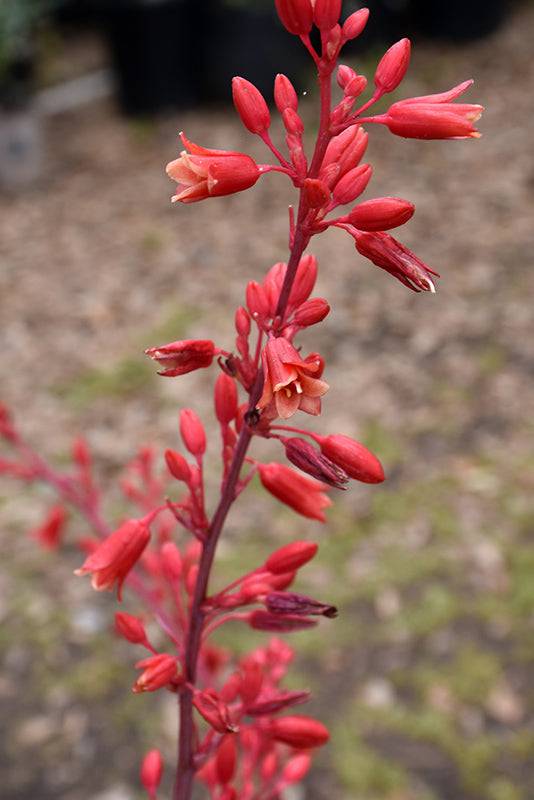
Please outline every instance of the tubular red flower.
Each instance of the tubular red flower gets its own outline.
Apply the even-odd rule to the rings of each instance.
[[[103,541],[87,558],[81,568],[75,570],[75,574],[81,576],[92,572],[92,586],[96,591],[111,590],[117,584],[119,602],[122,596],[122,586],[126,577],[138,560],[146,547],[150,539],[150,531],[142,520],[132,519],[127,521]]]
[[[337,434],[326,436],[314,434],[313,438],[319,444],[322,453],[344,470],[350,478],[372,484],[383,482],[384,478],[384,472],[379,460],[370,451],[357,441],[342,434]]]
[[[387,233],[383,232],[360,232],[353,229],[353,234],[357,250],[376,265],[388,272],[413,291],[425,291],[436,292],[432,277],[439,277],[439,274],[435,272],[422,261],[411,251]]]
[[[285,783],[290,784],[300,783],[303,779],[309,771],[311,766],[311,757],[306,753],[301,753],[292,757],[285,766],[282,775],[282,779]]]
[[[233,101],[237,111],[244,125],[251,133],[260,134],[268,130],[270,123],[270,113],[266,102],[260,91],[249,81],[241,77],[234,77],[232,80]]]
[[[214,342],[210,340],[180,340],[158,347],[153,347],[145,350],[145,354],[165,368],[157,374],[166,377],[174,377],[186,374],[195,370],[209,367],[212,363],[216,350]]]
[[[146,645],[148,642],[145,628],[142,622],[138,617],[118,611],[115,615],[115,629],[118,634],[128,641],[134,644],[141,644]]]
[[[205,430],[199,417],[192,409],[182,409],[180,416],[180,433],[183,441],[186,447],[191,454],[197,457],[201,457],[205,452],[207,443]]]
[[[178,183],[177,193],[171,198],[173,202],[191,203],[212,197],[224,196],[245,190],[253,186],[261,175],[261,171],[253,159],[247,155],[232,151],[223,151],[203,148],[189,141],[181,134],[182,140],[186,148],[177,159],[168,164],[166,170],[168,175]]]
[[[348,216],[350,224],[360,230],[367,231],[385,231],[405,224],[413,215],[415,211],[415,205],[401,198],[389,197],[382,197],[363,202],[352,209]]]
[[[216,382],[214,394],[215,410],[218,421],[222,424],[227,425],[233,421],[237,415],[238,403],[238,396],[236,382],[230,377],[224,373],[220,374]]]
[[[158,654],[135,663],[136,669],[143,669],[142,673],[132,687],[134,693],[152,692],[169,685],[178,677],[178,668],[176,658],[168,654]]]
[[[234,733],[238,730],[237,726],[233,724],[229,708],[215,691],[211,689],[201,691],[195,691],[193,699],[193,704],[202,717],[209,723],[214,730],[220,733]]]
[[[313,22],[313,9],[311,0],[275,0],[275,4],[278,15],[285,28],[291,33],[295,35],[306,35],[310,32]]]
[[[223,738],[218,748],[216,756],[216,771],[219,784],[224,786],[231,781],[235,773],[237,756],[236,739],[235,735],[231,734],[226,734]]]
[[[274,574],[281,574],[299,569],[315,557],[319,546],[316,543],[308,541],[296,541],[282,547],[272,553],[265,563],[265,568],[270,572]]]
[[[290,342],[281,336],[269,340],[262,354],[262,358],[264,373],[264,386],[262,395],[257,405],[258,409],[262,410],[274,402],[277,415],[285,419],[289,418],[299,409],[313,415],[320,415],[321,407],[320,399],[328,390],[328,384],[315,376],[321,368],[317,362],[310,362],[303,360]]]
[[[315,25],[322,31],[328,31],[338,24],[341,12],[342,0],[315,0],[314,4],[313,15]]]
[[[409,39],[405,38],[391,46],[382,58],[378,65],[374,79],[375,85],[380,95],[394,91],[402,81],[409,66],[411,50],[411,43]]]
[[[275,103],[279,112],[281,114],[288,109],[292,109],[295,113],[298,109],[298,97],[295,88],[289,79],[284,74],[277,74],[274,86],[274,95]]]
[[[484,110],[483,106],[474,104],[457,104],[438,101],[432,102],[417,102],[413,101],[401,101],[392,105],[384,117],[384,122],[393,134],[407,138],[424,139],[449,139],[480,138],[481,134],[473,124],[480,118]]]
[[[363,164],[348,171],[335,185],[333,191],[333,197],[336,203],[342,205],[352,202],[365,191],[372,176],[372,167],[368,164]]]
[[[293,319],[294,323],[302,327],[308,327],[316,324],[322,321],[330,313],[330,306],[324,298],[312,298],[303,303],[295,312]]]
[[[272,720],[270,726],[270,732],[274,739],[299,749],[307,749],[323,745],[330,739],[328,729],[322,723],[310,717],[294,715]]]
[[[363,31],[367,23],[369,16],[369,9],[363,8],[357,11],[352,13],[345,21],[342,27],[342,41],[348,41],[357,38]]]
[[[325,494],[326,484],[303,475],[284,465],[273,462],[269,464],[260,464],[258,468],[262,484],[270,493],[302,515],[323,522],[327,521],[323,510],[331,505],[331,499]]]

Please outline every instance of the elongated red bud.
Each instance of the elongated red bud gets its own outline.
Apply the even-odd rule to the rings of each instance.
[[[318,442],[322,453],[338,465],[352,478],[367,483],[381,483],[384,479],[384,471],[378,459],[370,451],[357,441],[341,433],[328,436],[313,435],[313,439]]]
[[[315,0],[313,16],[315,24],[321,31],[329,31],[338,23],[341,13],[342,0]]]
[[[235,317],[235,324],[236,332],[241,336],[245,338],[249,336],[251,330],[251,326],[250,317],[248,313],[245,308],[239,307],[236,312]]]
[[[296,705],[304,703],[309,699],[311,693],[308,691],[289,691],[285,692],[281,692],[274,696],[266,700],[259,699],[254,705],[248,706],[246,712],[248,716],[262,716],[274,714]]]
[[[260,692],[263,684],[263,672],[261,664],[252,659],[247,659],[243,665],[242,670],[242,677],[240,689],[240,695],[244,703],[248,706],[256,699]]]
[[[245,126],[251,133],[258,134],[264,133],[270,127],[270,113],[266,102],[260,91],[249,81],[241,77],[234,77],[232,81],[232,88],[234,104],[242,121]]]
[[[411,41],[405,37],[390,47],[380,61],[377,68],[374,79],[375,85],[380,95],[392,92],[397,88],[403,79],[409,66],[411,50]]]
[[[304,565],[314,558],[318,549],[318,545],[312,541],[299,540],[291,543],[280,548],[272,553],[265,563],[265,568],[270,572],[276,575],[300,569]]]
[[[67,519],[67,514],[64,508],[57,504],[50,509],[43,523],[36,528],[32,533],[32,537],[36,539],[43,548],[50,550],[56,549],[60,544]]]
[[[282,464],[272,463],[259,465],[260,480],[265,488],[278,499],[292,508],[303,516],[325,522],[326,518],[323,510],[331,505],[331,500],[325,493],[326,485],[323,483],[302,474]]]
[[[145,644],[148,642],[144,625],[138,617],[118,611],[115,615],[115,629],[117,634],[133,644]]]
[[[191,472],[190,467],[185,458],[179,453],[170,449],[165,451],[165,460],[170,473],[175,478],[180,481],[188,483],[191,477]]]
[[[318,271],[317,259],[312,255],[306,255],[301,258],[298,266],[293,287],[290,294],[289,305],[293,307],[298,307],[308,299],[316,283]]]
[[[363,8],[353,13],[347,18],[342,27],[342,39],[344,42],[355,39],[361,34],[367,23],[369,16],[369,9]]]
[[[176,545],[172,542],[165,542],[161,547],[161,561],[164,575],[168,580],[173,581],[179,580],[182,576],[183,572],[183,562],[181,554]]]
[[[319,323],[327,316],[330,311],[330,307],[327,301],[322,298],[313,298],[308,300],[299,307],[294,314],[293,321],[300,326],[307,327]]]
[[[249,312],[254,319],[261,319],[265,318],[269,315],[270,307],[269,302],[264,289],[261,285],[254,281],[252,281],[247,284],[246,291],[246,299]]]
[[[273,614],[267,611],[258,610],[250,613],[248,617],[248,621],[251,628],[262,631],[283,633],[309,629],[317,625],[317,621],[304,616],[284,614]]]
[[[293,784],[300,783],[310,770],[311,766],[311,756],[305,753],[301,753],[292,757],[285,765],[282,775],[282,781],[287,784]]]
[[[224,373],[220,374],[216,382],[214,395],[215,403],[215,410],[218,421],[223,425],[227,425],[233,421],[237,413],[238,403],[238,398],[236,382],[230,377]]]
[[[237,754],[236,739],[235,735],[227,734],[223,738],[217,751],[215,763],[218,782],[220,785],[224,786],[230,782],[234,775],[236,766]]]
[[[145,350],[145,354],[164,368],[158,374],[167,377],[174,377],[186,374],[197,369],[209,367],[213,360],[215,353],[215,346],[212,340],[183,340]]]
[[[326,727],[318,721],[310,717],[294,715],[280,718],[272,720],[270,727],[270,732],[274,739],[299,749],[307,749],[324,745],[329,739],[329,733]]]
[[[287,108],[282,113],[282,119],[286,130],[289,135],[300,139],[304,131],[304,124],[297,111],[296,111],[291,108]]]
[[[333,197],[337,204],[344,205],[353,201],[364,192],[372,176],[372,167],[368,164],[362,164],[348,171],[336,184],[333,190]]]
[[[158,654],[142,660],[135,665],[137,669],[144,670],[135,683],[132,689],[134,693],[152,692],[164,687],[171,683],[174,679],[178,677],[178,670],[176,658],[167,654]]]
[[[278,74],[275,79],[274,90],[274,97],[276,106],[281,114],[288,109],[290,109],[296,112],[298,108],[298,97],[294,87],[290,80],[283,74]]]
[[[275,4],[278,15],[285,28],[291,33],[295,35],[306,35],[310,32],[313,22],[313,9],[311,0],[275,0]]]
[[[143,759],[140,770],[140,780],[148,795],[151,800],[155,800],[157,795],[157,790],[161,781],[163,770],[163,760],[161,754],[156,748],[147,753]]]
[[[180,433],[187,450],[193,455],[200,458],[204,453],[206,449],[206,436],[204,428],[200,419],[196,413],[190,409],[182,409],[180,416]]]
[[[349,215],[349,220],[352,225],[360,230],[367,231],[385,231],[405,224],[414,214],[415,208],[414,204],[400,198],[384,197],[366,201],[353,208]]]

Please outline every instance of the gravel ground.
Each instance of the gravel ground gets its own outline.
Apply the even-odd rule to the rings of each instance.
[[[400,238],[443,275],[437,295],[414,295],[358,256],[349,237],[331,231],[313,244],[321,267],[318,291],[335,309],[319,330],[310,332],[304,348],[325,354],[330,390],[319,429],[354,434],[377,449],[391,478],[387,488],[351,490],[339,503],[324,539],[325,563],[311,575],[311,586],[327,593],[342,564],[345,581],[332,592],[345,609],[344,621],[325,632],[319,657],[317,637],[303,638],[302,673],[320,696],[338,736],[307,790],[309,800],[334,796],[362,800],[528,800],[534,781],[527,755],[534,741],[534,685],[532,681],[534,600],[530,586],[533,471],[531,410],[534,406],[534,338],[532,334],[534,165],[532,158],[534,127],[528,96],[534,77],[534,9],[525,5],[494,38],[465,47],[420,45],[415,54],[405,94],[436,92],[473,75],[477,82],[469,98],[487,105],[481,141],[420,143],[400,140],[374,129],[368,154],[376,173],[367,196],[396,195],[415,201],[418,211]],[[268,176],[247,194],[185,208],[171,207],[163,165],[177,154],[177,129],[203,144],[265,155],[228,112],[202,110],[156,124],[127,123],[106,103],[50,120],[46,173],[26,194],[0,197],[0,304],[4,334],[0,370],[2,400],[17,411],[22,430],[42,453],[61,457],[80,429],[90,438],[101,473],[109,477],[143,442],[176,443],[176,409],[192,402],[206,415],[211,404],[208,373],[168,382],[155,380],[141,349],[175,338],[212,336],[222,346],[231,344],[233,310],[242,300],[246,279],[258,278],[287,252],[286,207],[293,195],[280,176]],[[108,599],[95,606],[87,590],[69,577],[70,565],[35,555],[20,533],[39,518],[44,504],[3,484],[0,495],[6,523],[1,536],[10,558],[0,585],[0,610],[7,632],[1,648],[7,665],[0,687],[10,766],[6,800],[34,797],[67,800],[127,798],[137,745],[152,740],[158,719],[136,724],[139,705],[121,697],[129,656],[105,637],[110,611]],[[242,504],[233,524],[233,537],[246,549],[249,513],[282,540],[289,521],[299,534],[311,528],[284,514],[272,518],[272,505],[259,494]],[[170,738],[175,721],[164,703],[161,712]],[[315,102],[312,90],[302,106],[311,120]],[[111,703],[118,723],[114,734],[105,714]],[[98,676],[87,690],[83,670]],[[230,544],[222,550],[229,563],[236,557]],[[472,676],[467,690],[457,676]]]

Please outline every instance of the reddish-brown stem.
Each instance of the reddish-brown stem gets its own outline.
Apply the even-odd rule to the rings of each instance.
[[[205,615],[203,608],[207,596],[209,580],[218,542],[229,511],[234,501],[242,467],[254,432],[248,425],[243,425],[227,477],[222,489],[221,496],[207,533],[199,565],[199,570],[190,612],[190,624],[187,637],[184,669],[186,682],[191,686],[195,685],[198,659],[202,638]],[[178,760],[172,800],[190,800],[196,771],[194,745],[193,694],[191,689],[186,686],[180,694],[179,701],[180,726],[178,748]],[[301,191],[294,238],[289,260],[275,315],[283,322],[298,265],[311,236],[304,223],[309,209]],[[312,162],[308,173],[309,177],[317,177],[330,139],[331,87],[332,67],[321,70],[319,75],[321,107],[320,127]],[[259,367],[250,394],[248,411],[253,413],[263,390],[263,372]]]

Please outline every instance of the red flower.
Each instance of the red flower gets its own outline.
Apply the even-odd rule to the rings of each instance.
[[[287,466],[273,462],[268,464],[259,464],[260,479],[264,487],[279,500],[288,505],[303,516],[325,522],[326,520],[323,509],[331,505],[331,501],[325,493],[325,484],[301,474]]]
[[[392,133],[408,138],[425,139],[478,138],[482,135],[475,128],[473,123],[477,121],[484,110],[483,106],[476,104],[455,104],[451,102],[462,94],[474,83],[470,80],[462,83],[443,93],[421,96],[400,101],[392,105],[384,117],[384,121]]]
[[[145,756],[142,762],[140,772],[140,779],[143,786],[146,790],[151,800],[155,800],[157,791],[161,780],[163,769],[163,760],[159,750],[155,749],[148,752]]]
[[[150,532],[147,526],[140,520],[131,519],[127,521],[101,543],[92,554],[88,556],[81,568],[75,571],[75,575],[84,575],[92,572],[92,587],[98,591],[112,589],[116,582],[118,587],[118,599],[121,600],[123,582],[128,574],[142,554],[150,539]]]
[[[63,507],[58,505],[53,507],[49,512],[45,520],[32,534],[35,539],[46,549],[52,550],[58,548],[67,517],[66,511]]]
[[[423,291],[435,292],[434,284],[431,276],[440,277],[411,251],[387,233],[383,232],[361,232],[353,229],[352,233],[354,237],[357,250],[377,266],[387,271],[409,288],[416,292]]]
[[[271,734],[276,740],[284,743],[299,749],[306,749],[323,745],[329,740],[329,733],[326,727],[318,721],[310,717],[294,715],[280,718],[272,721],[270,727]]]
[[[165,368],[157,374],[167,377],[174,377],[186,374],[197,369],[210,367],[216,351],[213,341],[209,340],[180,340],[158,347],[146,349],[144,353]]]
[[[171,198],[173,202],[193,203],[207,198],[232,194],[249,188],[255,184],[261,174],[259,167],[251,157],[238,152],[207,149],[188,141],[184,134],[180,135],[186,149],[182,152],[179,158],[169,163],[166,169],[168,175],[178,183],[177,193]]]
[[[326,436],[314,434],[313,437],[320,447],[323,454],[346,472],[349,477],[362,482],[373,484],[382,482],[385,476],[382,466],[376,456],[356,440],[342,434],[337,434]]]
[[[142,673],[134,684],[132,691],[136,693],[150,692],[155,691],[166,686],[174,680],[177,676],[177,665],[176,658],[168,654],[157,654],[137,662],[135,666],[138,669],[143,669]]]
[[[314,415],[320,414],[321,408],[320,397],[326,393],[329,387],[327,383],[313,376],[320,372],[320,364],[316,361],[303,360],[290,342],[282,337],[270,339],[263,351],[262,357],[264,373],[264,386],[262,395],[257,406],[260,410],[266,408],[273,400],[277,415],[285,419],[289,418],[299,409]]]

